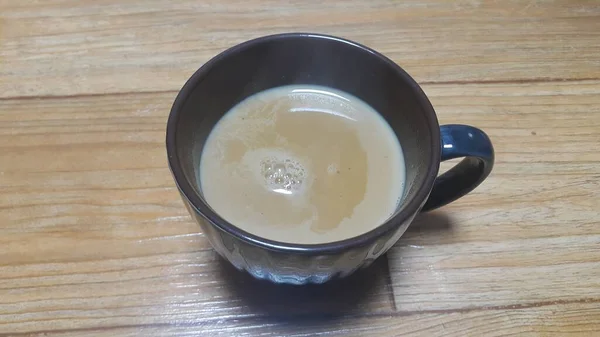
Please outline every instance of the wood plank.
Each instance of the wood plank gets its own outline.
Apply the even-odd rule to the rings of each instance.
[[[411,311],[428,309],[447,310],[500,306],[517,306],[549,301],[599,300],[600,295],[600,161],[596,149],[600,141],[600,85],[596,80],[566,83],[504,84],[430,85],[425,88],[438,112],[442,123],[456,122],[476,125],[487,131],[496,147],[496,166],[488,181],[470,195],[436,212],[422,216],[389,255],[396,303],[399,310]]]
[[[119,0],[86,1],[64,0],[29,2],[4,0],[0,2],[0,97],[71,95],[77,94],[177,90],[200,65],[225,48],[248,39],[277,32],[306,31],[327,33],[346,37],[368,45],[384,53],[401,65],[420,82],[508,81],[517,80],[568,80],[586,78],[600,78],[600,9],[596,0],[496,1],[462,1],[416,0],[400,2],[388,0],[366,1],[361,0],[284,2],[272,0],[186,1],[155,0],[151,1]]]
[[[304,316],[358,315],[363,312],[375,314],[390,313],[394,311],[386,259],[380,259],[370,268],[349,279],[320,286],[276,286],[252,278],[235,270],[211,251],[178,253],[178,243],[171,241],[169,246],[173,252],[150,254],[112,259],[103,257],[94,260],[50,263],[0,265],[0,273],[4,276],[0,281],[0,332],[23,333],[41,330],[87,330],[105,326],[110,334],[113,327],[136,325],[188,324],[194,322],[200,326],[255,317],[268,317],[272,315]],[[120,249],[140,251],[137,247],[125,242]],[[72,251],[73,257],[84,250],[76,246]],[[154,242],[159,252],[162,242]],[[119,249],[115,244],[106,249]]]
[[[80,260],[126,258],[156,254],[191,252],[209,249],[208,243],[188,215],[182,204],[168,169],[164,147],[164,138],[166,119],[175,94],[143,94],[98,97],[10,100],[0,100],[0,149],[3,158],[0,162],[0,241],[5,249],[1,252],[0,264],[76,261]]]
[[[144,316],[143,321],[148,323],[137,325],[131,324],[130,318],[124,317],[116,318],[116,326],[101,327],[106,323],[100,319],[91,317],[87,319],[94,328],[66,330],[45,330],[32,333],[16,334],[10,336],[59,336],[63,337],[87,335],[100,336],[236,336],[285,336],[294,337],[317,336],[375,336],[379,337],[404,336],[441,336],[448,337],[481,336],[497,337],[504,336],[561,336],[581,336],[594,337],[600,329],[600,304],[586,302],[537,306],[526,308],[482,310],[461,312],[435,312],[427,313],[361,316],[330,316],[320,317],[310,316],[298,317],[274,316],[247,318],[232,320],[198,320],[197,317],[190,320],[178,321],[173,320],[169,323],[156,323],[153,316]]]
[[[389,255],[393,281],[390,287],[385,260],[345,285],[291,292],[256,283],[222,266],[197,227],[186,214],[173,185],[164,155],[164,125],[174,93],[163,93],[0,100],[0,140],[5,160],[0,162],[0,243],[4,249],[0,251],[0,331],[21,332],[48,330],[91,329],[90,334],[103,333],[95,327],[114,327],[104,333],[134,333],[152,330],[166,335],[184,332],[173,325],[188,321],[187,332],[236,318],[240,331],[262,331],[275,334],[290,328],[253,322],[258,317],[282,314],[301,317],[310,313],[367,315],[342,325],[365,334],[392,333],[397,323],[409,333],[423,322],[407,327],[400,323],[408,315],[434,311],[426,323],[445,319],[447,312],[501,307],[495,316],[475,316],[482,321],[498,318],[497,331],[520,331],[521,326],[506,327],[502,317],[513,317],[510,308],[531,307],[548,302],[567,303],[591,301],[592,308],[600,298],[598,203],[599,158],[593,156],[600,114],[589,114],[600,104],[598,80],[563,83],[425,85],[442,122],[471,123],[488,131],[496,145],[498,164],[489,181],[472,194],[428,217],[421,217]],[[335,325],[319,324],[313,330],[342,334]],[[381,325],[367,323],[379,315],[395,315],[396,308],[402,318],[378,318]],[[424,332],[443,334],[438,325]],[[214,333],[226,334],[228,330],[213,328]],[[561,160],[571,152],[572,160]],[[592,310],[585,319],[598,314]],[[353,293],[349,299],[342,291]],[[572,329],[590,329],[591,325]]]

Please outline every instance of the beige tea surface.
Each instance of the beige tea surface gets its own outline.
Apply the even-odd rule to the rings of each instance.
[[[319,86],[294,85],[275,88],[251,96],[232,108],[213,129],[203,150],[200,166],[201,189],[209,205],[222,217],[238,227],[256,235],[277,241],[299,243],[321,243],[342,240],[364,233],[383,223],[395,211],[403,193],[405,176],[405,166],[401,148],[396,136],[382,117],[363,101],[347,93]]]

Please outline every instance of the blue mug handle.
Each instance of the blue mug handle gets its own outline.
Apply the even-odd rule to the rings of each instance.
[[[444,125],[440,127],[441,139],[442,146],[441,153],[441,161],[448,160],[461,157],[465,157],[462,161],[445,173],[437,177],[433,188],[427,201],[421,211],[428,211],[438,208],[456,200],[470,192],[483,182],[490,173],[494,164],[494,150],[491,142],[488,136],[481,130],[472,126],[456,125]]]

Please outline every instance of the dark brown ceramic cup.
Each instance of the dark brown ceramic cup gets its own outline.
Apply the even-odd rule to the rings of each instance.
[[[483,181],[491,171],[495,155],[489,139],[480,129],[463,125],[448,125],[440,127],[431,104],[417,83],[396,64],[384,56],[362,45],[336,37],[303,33],[292,33],[263,37],[240,44],[221,53],[202,66],[186,83],[175,100],[168,122],[166,139],[169,165],[186,206],[217,252],[237,268],[248,272],[256,278],[291,284],[322,283],[332,279],[346,276],[369,264],[388,250],[401,237],[417,213],[444,205],[468,193]],[[361,98],[381,114],[390,125],[401,143],[406,164],[406,187],[403,200],[391,218],[374,229],[361,235],[340,241],[312,245],[277,242],[256,236],[225,220],[213,210],[203,197],[198,171],[201,153],[208,135],[219,119],[233,106],[247,97],[270,88],[292,84],[312,84],[336,88]],[[438,177],[440,161],[460,157],[466,158],[449,171]]]

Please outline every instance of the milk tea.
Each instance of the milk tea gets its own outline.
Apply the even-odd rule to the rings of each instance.
[[[224,115],[211,132],[201,154],[199,174],[200,188],[205,199],[212,209],[230,223],[250,233],[272,240],[289,243],[314,244],[343,240],[362,234],[382,224],[396,211],[404,192],[405,166],[402,149],[394,132],[384,119],[366,103],[350,94],[326,87],[310,85],[293,85],[274,88],[253,95],[240,102]]]

